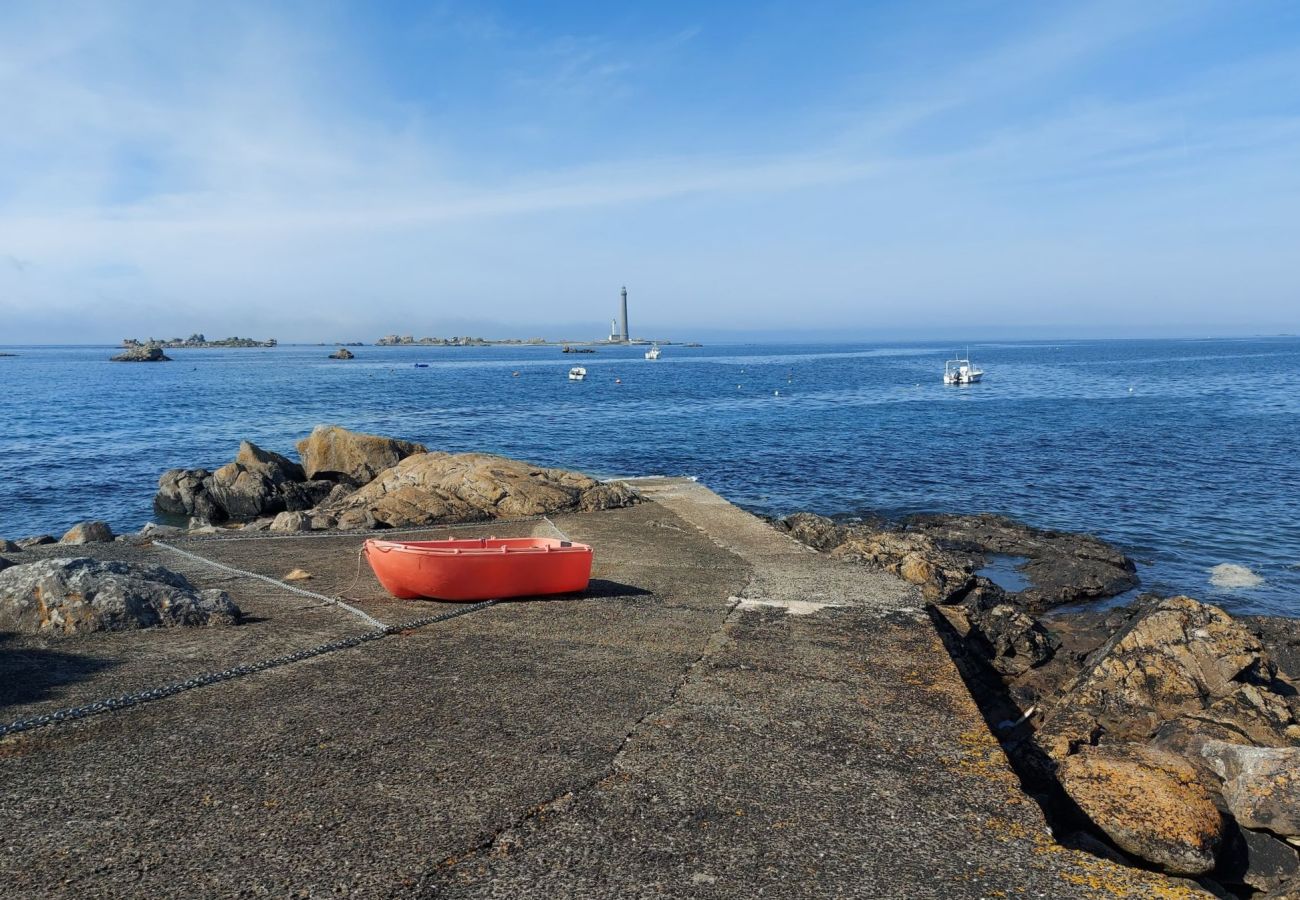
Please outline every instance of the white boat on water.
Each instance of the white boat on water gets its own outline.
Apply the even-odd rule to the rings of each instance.
[[[654,343],[648,351],[646,351],[644,355],[646,360],[657,360],[660,356],[661,351],[656,342]]]
[[[587,372],[585,368],[580,366],[575,366],[569,370],[568,376],[569,380],[577,381],[581,381],[585,379]]]
[[[966,357],[959,357],[946,361],[944,373],[944,384],[949,385],[965,385],[979,382],[985,373],[969,360],[969,350]]]

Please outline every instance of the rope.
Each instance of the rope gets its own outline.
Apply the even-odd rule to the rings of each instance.
[[[470,528],[487,528],[531,522],[544,521],[565,540],[569,540],[547,515],[509,519],[492,519],[481,522],[432,524],[425,526],[400,529],[300,532],[277,534],[259,532],[247,535],[213,535],[179,536],[179,540],[195,543],[282,540],[295,540],[315,538],[341,538],[374,537],[384,539],[393,535],[424,533],[435,530],[460,530]],[[155,544],[162,543],[153,538]]]
[[[200,674],[182,681],[115,697],[101,699],[81,706],[66,708],[49,713],[0,725],[0,739],[46,726],[78,720],[102,713],[125,709],[166,698],[201,687],[220,683],[337,651],[354,647],[398,633],[449,620],[497,604],[495,599],[456,608],[444,613],[412,620],[325,643],[283,655],[240,665],[224,670]]]
[[[82,719],[102,713],[120,710],[163,699],[197,688],[215,684],[341,650],[354,647],[398,633],[449,620],[497,604],[498,600],[488,600],[458,607],[446,612],[389,625],[340,599],[287,584],[272,577],[227,565],[155,539],[153,545],[233,575],[258,580],[282,590],[335,605],[372,626],[373,630],[290,653],[217,671],[200,674],[185,680],[64,709],[0,725],[0,739],[42,727]],[[219,538],[215,540],[259,540],[313,537],[355,537],[356,533],[337,533],[262,535],[239,538]],[[569,539],[546,515],[522,519],[502,520],[470,526],[458,525],[453,527],[480,527],[526,521],[545,521],[564,541]],[[426,528],[383,531],[384,535],[428,531],[432,528],[454,526],[431,526]],[[361,576],[359,550],[357,579]]]
[[[336,598],[287,584],[272,577],[226,565],[160,541],[153,541],[154,545],[201,563],[238,576],[255,579],[272,585],[279,589],[303,596],[320,600],[339,607],[378,629],[386,628],[386,624],[360,609]]]

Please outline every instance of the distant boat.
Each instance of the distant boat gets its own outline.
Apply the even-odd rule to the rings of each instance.
[[[976,383],[980,381],[984,372],[969,360],[969,349],[966,357],[959,357],[946,361],[943,379],[946,385],[966,385]]]
[[[661,351],[657,343],[654,343],[648,351],[646,351],[644,355],[646,360],[655,360],[659,359]]]
[[[415,363],[414,366],[416,368],[429,368],[428,364],[424,363]]]
[[[578,381],[584,380],[587,374],[587,370],[583,367],[579,366],[575,366],[569,370],[568,376],[569,380]]]

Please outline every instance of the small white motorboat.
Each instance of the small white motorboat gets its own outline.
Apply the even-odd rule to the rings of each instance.
[[[944,373],[944,384],[949,385],[966,385],[976,383],[980,381],[984,372],[969,360],[969,350],[966,357],[959,357],[946,361]]]
[[[646,360],[657,360],[660,356],[661,351],[656,342],[654,343],[648,351],[646,351],[644,355]]]
[[[569,380],[577,381],[581,381],[585,379],[587,372],[585,368],[580,366],[575,366],[569,370],[568,376]]]

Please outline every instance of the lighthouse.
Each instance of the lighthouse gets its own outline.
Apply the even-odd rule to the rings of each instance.
[[[620,338],[622,343],[629,343],[628,311],[627,306],[627,290],[625,285],[621,290],[621,313],[622,329]]]

